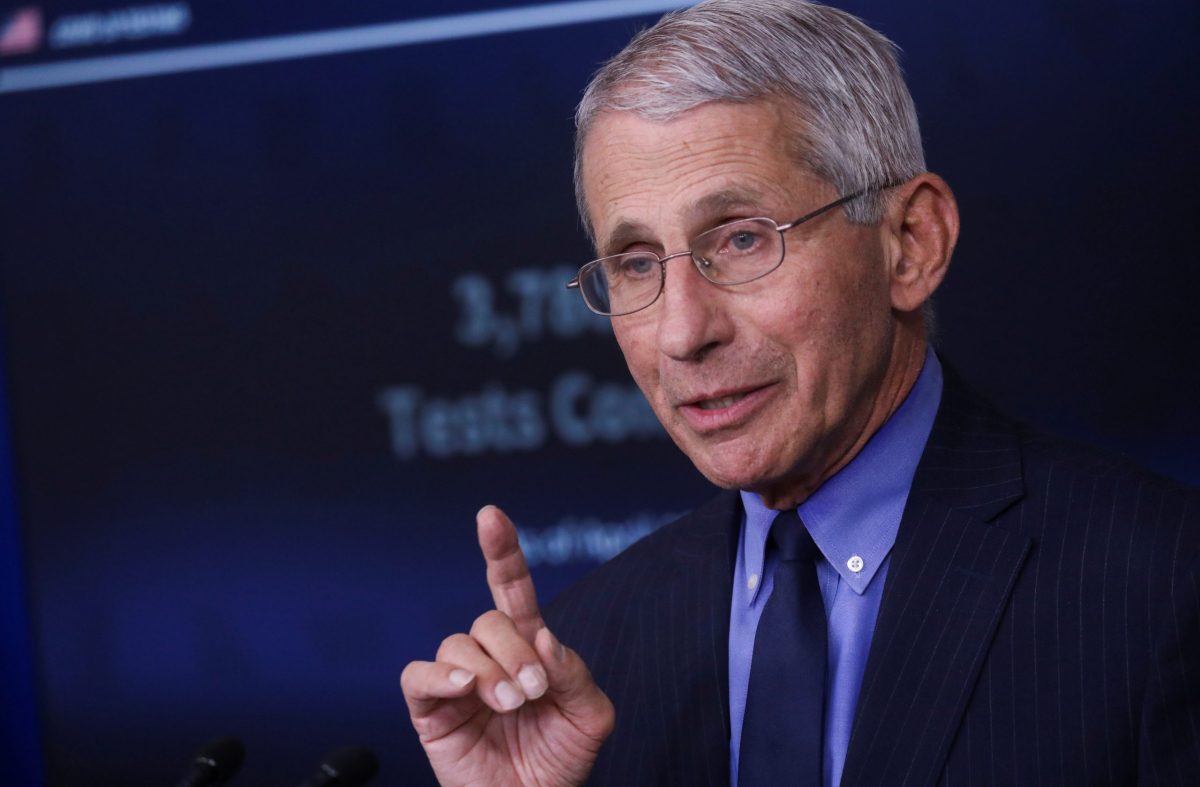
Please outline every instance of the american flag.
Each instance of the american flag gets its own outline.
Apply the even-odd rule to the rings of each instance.
[[[42,43],[43,31],[41,10],[36,7],[25,7],[0,15],[0,56],[23,54],[36,51]]]

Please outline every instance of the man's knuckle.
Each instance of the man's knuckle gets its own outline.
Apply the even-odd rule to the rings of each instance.
[[[443,661],[448,654],[459,650],[471,640],[468,635],[461,633],[455,633],[445,638],[440,645],[437,654],[437,661]]]
[[[471,635],[474,636],[482,632],[493,631],[504,625],[508,618],[504,613],[496,609],[492,609],[480,615],[473,623],[471,629]]]
[[[409,694],[414,687],[414,682],[416,679],[416,673],[419,668],[416,662],[411,662],[405,666],[400,675],[400,685],[405,694]]]

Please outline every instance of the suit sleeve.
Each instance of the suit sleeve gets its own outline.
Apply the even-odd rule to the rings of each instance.
[[[1139,750],[1139,785],[1174,785],[1195,784],[1200,775],[1200,558],[1193,559],[1191,567],[1174,582],[1170,602],[1160,616],[1142,716]]]

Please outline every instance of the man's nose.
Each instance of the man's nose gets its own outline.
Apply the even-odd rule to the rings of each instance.
[[[664,287],[661,297],[657,339],[660,351],[672,359],[682,361],[699,359],[712,348],[728,341],[732,332],[730,320],[723,307],[724,295],[722,288],[711,283],[701,275],[691,257],[685,255],[665,262]]]

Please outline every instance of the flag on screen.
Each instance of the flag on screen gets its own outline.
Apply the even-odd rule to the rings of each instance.
[[[40,9],[36,7],[27,7],[0,14],[0,56],[24,54],[35,51],[41,46],[43,34],[42,17]]]

